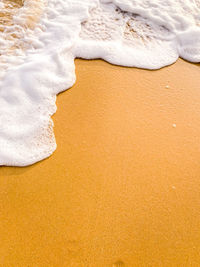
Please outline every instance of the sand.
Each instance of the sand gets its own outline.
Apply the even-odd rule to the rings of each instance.
[[[50,158],[32,166],[24,168],[0,167],[0,265],[5,267],[10,266],[30,267],[63,266],[91,267],[112,266],[116,267],[125,266],[199,266],[200,258],[200,166],[199,162],[200,154],[200,85],[199,66],[179,60],[176,64],[157,71],[152,71],[114,66],[99,60],[90,61],[76,60],[77,83],[74,87],[58,96],[57,102],[58,110],[53,119],[55,123],[55,131],[58,147],[56,151]]]

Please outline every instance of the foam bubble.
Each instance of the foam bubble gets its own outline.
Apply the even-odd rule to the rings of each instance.
[[[191,62],[200,62],[200,0],[84,0],[18,0],[12,1],[2,0],[0,4],[0,118],[0,165],[25,166],[43,159],[51,155],[56,148],[56,144],[53,132],[53,124],[51,117],[56,110],[55,100],[58,93],[71,87],[75,81],[75,73],[74,58],[79,57],[88,59],[101,58],[114,64],[126,66],[134,66],[140,68],[157,69],[175,62],[179,56]]]

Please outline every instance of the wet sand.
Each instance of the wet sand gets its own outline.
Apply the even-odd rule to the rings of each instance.
[[[55,131],[58,147],[55,153],[50,158],[32,166],[24,168],[0,167],[0,265],[25,267],[62,266],[93,267],[112,266],[116,267],[127,266],[199,266],[200,260],[200,95],[200,86],[199,66],[179,60],[176,64],[157,71],[150,71],[114,66],[99,60],[92,61],[76,60],[77,83],[73,88],[59,95],[57,100],[58,110],[53,119],[55,123]]]

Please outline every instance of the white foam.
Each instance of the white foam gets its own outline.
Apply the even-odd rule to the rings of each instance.
[[[53,132],[53,124],[51,117],[56,110],[55,100],[58,93],[71,87],[75,81],[75,75],[74,58],[79,57],[88,59],[101,58],[113,64],[151,69],[157,69],[175,62],[179,56],[191,62],[200,62],[200,0],[194,0],[80,0],[30,0],[24,2],[24,6],[14,10],[3,1],[0,5],[0,11],[8,9],[12,16],[12,23],[3,23],[4,30],[0,32],[0,132],[0,165],[25,166],[43,159],[51,155],[56,148],[56,144]]]

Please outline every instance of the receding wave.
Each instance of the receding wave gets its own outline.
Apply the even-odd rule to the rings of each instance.
[[[79,57],[87,59],[101,58],[113,64],[150,69],[157,69],[172,64],[180,57],[192,62],[200,62],[200,0],[87,0],[83,1],[79,0],[1,0],[0,5],[0,149],[0,165],[25,166],[43,159],[51,155],[56,148],[56,144],[53,132],[53,124],[51,117],[56,110],[55,100],[58,93],[71,87],[75,82],[75,73],[74,58]]]

